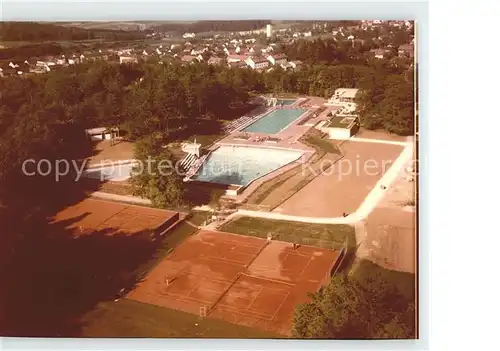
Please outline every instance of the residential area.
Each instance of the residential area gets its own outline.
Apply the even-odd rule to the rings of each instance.
[[[414,58],[414,37],[411,41],[396,46],[390,43],[393,30],[411,30],[413,24],[407,21],[391,21],[378,23],[378,21],[364,21],[356,25],[345,26],[319,22],[314,24],[312,28],[302,25],[288,26],[282,29],[282,24],[275,28],[271,23],[261,30],[232,32],[212,35],[205,33],[201,36],[191,33],[156,32],[152,30],[139,32],[144,40],[136,40],[127,45],[114,42],[107,44],[102,40],[85,42],[78,49],[68,48],[61,48],[62,53],[58,55],[34,55],[21,60],[15,56],[26,56],[21,47],[16,50],[17,45],[10,46],[12,42],[7,41],[7,45],[2,44],[3,53],[0,50],[0,76],[39,74],[82,63],[101,61],[123,64],[127,63],[150,62],[161,64],[172,64],[179,61],[184,64],[201,63],[224,65],[231,67],[246,67],[256,70],[271,70],[277,67],[294,70],[299,69],[304,62],[287,57],[285,47],[295,43],[299,40],[331,39],[337,42],[345,42],[353,46],[363,46],[366,58],[372,57],[379,59],[395,57]],[[85,48],[99,42],[99,48]],[[55,44],[51,43],[53,52]],[[12,54],[5,52],[11,50]]]

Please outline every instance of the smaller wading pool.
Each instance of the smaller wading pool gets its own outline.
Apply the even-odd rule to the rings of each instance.
[[[252,181],[265,175],[287,164],[297,160],[303,155],[302,151],[256,147],[246,147],[223,145],[213,151],[199,170],[191,179],[197,181],[201,181],[222,184],[229,184],[246,186]]]
[[[118,164],[86,169],[83,173],[84,177],[103,180],[112,181],[124,181],[130,178],[130,175],[134,166],[137,164],[135,163],[129,163],[127,164]]]

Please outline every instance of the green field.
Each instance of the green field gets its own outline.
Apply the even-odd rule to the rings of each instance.
[[[348,248],[354,248],[356,245],[355,233],[354,226],[339,224],[332,225],[314,224],[295,222],[263,219],[248,217],[241,217],[222,225],[221,231],[255,237],[266,238],[269,232],[273,234],[273,239],[288,242],[295,242],[300,244],[330,249],[338,249],[342,247],[347,239]]]
[[[109,302],[101,303],[83,318],[82,337],[138,337],[161,338],[281,338],[283,337],[216,319],[204,318],[184,312],[143,303],[127,299],[123,299],[117,302]]]
[[[415,302],[415,275],[410,273],[396,271],[384,268],[370,261],[363,259],[353,265],[354,268],[350,274],[353,278],[363,283],[369,282],[375,278],[376,276],[378,280],[385,282],[389,286],[393,286],[406,298],[408,302]]]

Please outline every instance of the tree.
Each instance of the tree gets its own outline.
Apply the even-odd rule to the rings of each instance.
[[[369,307],[366,302],[362,298],[362,289],[358,282],[353,280],[349,280],[341,276],[335,276],[329,284],[321,288],[317,293],[313,294],[311,302],[299,306],[296,311],[294,318],[294,327],[293,332],[294,336],[302,338],[358,338],[363,329],[366,329],[369,321],[363,319],[363,314]]]
[[[180,175],[176,171],[174,162],[172,156],[168,150],[161,147],[161,142],[154,134],[137,141],[134,146],[135,158],[140,162],[140,166],[134,167],[130,181],[133,187],[135,195],[150,199],[155,207],[161,208],[172,207],[177,207],[183,203],[184,190],[184,184]]]
[[[395,284],[384,278],[381,273],[374,273],[366,277],[340,276],[333,277],[329,283],[311,296],[310,302],[298,306],[295,312],[294,321],[293,336],[301,338],[324,338],[347,339],[372,338],[413,338],[415,333],[415,312],[413,302],[403,295]]]
[[[384,76],[384,79],[376,78],[373,80],[366,80],[362,83],[366,86],[359,93],[357,97],[357,111],[360,117],[363,126],[369,129],[383,129],[401,135],[409,135],[413,134],[414,128],[414,96],[413,81],[408,77],[408,73],[405,72],[401,74]]]

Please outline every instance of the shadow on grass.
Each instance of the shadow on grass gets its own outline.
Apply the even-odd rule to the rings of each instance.
[[[191,227],[178,230],[177,226],[158,241],[158,235],[149,230],[132,233],[125,233],[116,228],[103,228],[87,233],[80,233],[76,224],[89,214],[84,213],[68,220],[53,222],[54,216],[61,210],[82,201],[93,190],[78,184],[59,188],[60,193],[55,193],[53,202],[47,199],[47,206],[38,206],[27,214],[19,211],[23,208],[7,207],[0,208],[0,222],[2,226],[2,257],[0,269],[0,278],[2,285],[0,292],[0,335],[5,336],[53,337],[58,336],[80,336],[82,326],[81,317],[95,308],[98,303],[115,299],[123,288],[125,292],[134,287],[145,274],[159,259],[167,254],[167,248],[175,246],[195,230]]]

